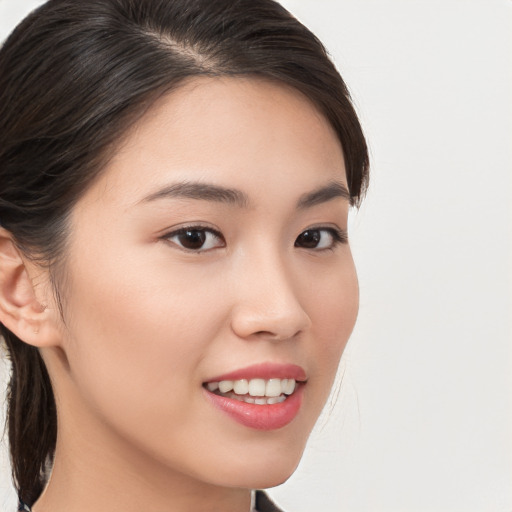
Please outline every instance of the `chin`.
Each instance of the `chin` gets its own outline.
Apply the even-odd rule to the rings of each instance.
[[[249,468],[245,468],[245,475],[240,475],[239,478],[230,480],[230,487],[253,489],[265,489],[275,487],[280,485],[287,481],[293,474],[297,466],[286,470],[276,470],[274,468],[267,467],[266,471],[261,471],[257,473]]]
[[[275,473],[262,475],[254,480],[253,484],[246,487],[253,489],[266,489],[278,486],[284,483],[291,477],[295,470],[296,466],[290,471],[279,473]]]
[[[230,486],[237,487],[255,489],[264,489],[277,486],[287,481],[295,471],[302,457],[303,448],[297,453],[289,453],[283,452],[271,455],[267,454],[263,450],[260,455],[254,458],[244,460],[242,467],[238,467],[229,475],[225,475],[226,479],[230,482]]]

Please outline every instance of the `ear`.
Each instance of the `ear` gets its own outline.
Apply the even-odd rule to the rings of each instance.
[[[48,276],[46,271],[23,258],[13,241],[12,236],[8,231],[0,227],[0,322],[20,339],[28,344],[39,347],[46,347],[58,345],[60,340],[59,317],[54,308],[47,305],[52,303]]]

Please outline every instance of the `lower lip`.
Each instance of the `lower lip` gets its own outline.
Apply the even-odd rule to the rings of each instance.
[[[298,413],[302,404],[303,384],[298,384],[293,394],[288,396],[286,400],[280,403],[275,404],[261,405],[251,404],[237,400],[214,394],[205,389],[205,392],[208,398],[214,405],[240,424],[253,429],[260,430],[274,430],[279,429],[291,423]]]

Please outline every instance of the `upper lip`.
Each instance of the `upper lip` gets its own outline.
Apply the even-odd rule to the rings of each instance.
[[[243,368],[238,369],[209,379],[204,382],[218,382],[226,380],[237,380],[246,379],[248,380],[257,378],[268,379],[274,378],[287,379],[293,379],[297,381],[307,381],[307,376],[305,370],[300,366],[293,364],[263,363],[259,363]]]

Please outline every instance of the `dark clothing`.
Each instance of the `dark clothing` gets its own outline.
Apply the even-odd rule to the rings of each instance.
[[[258,512],[284,512],[277,507],[263,491],[256,491],[256,501],[255,505]]]

